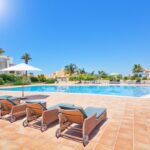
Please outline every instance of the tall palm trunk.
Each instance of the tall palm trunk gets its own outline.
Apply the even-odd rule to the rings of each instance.
[[[26,70],[25,74],[27,80],[28,77],[28,72]],[[28,62],[25,63],[28,64]]]
[[[25,64],[28,64],[28,61],[32,59],[28,53],[25,53],[21,58],[23,61],[24,59]],[[25,73],[26,79],[27,79],[28,74],[27,70]]]

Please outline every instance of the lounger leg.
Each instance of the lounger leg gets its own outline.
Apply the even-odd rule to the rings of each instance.
[[[11,114],[10,122],[12,123],[16,121],[16,116],[12,115]]]
[[[0,103],[0,119],[2,119],[2,105]]]
[[[60,113],[58,115],[59,120],[59,124],[60,126],[58,130],[57,128],[56,134],[55,134],[58,139],[60,137],[62,132],[67,128],[67,124],[66,126],[67,121],[64,115]]]
[[[2,110],[0,108],[0,119],[2,119]]]
[[[40,131],[41,129],[41,132],[43,132],[47,130],[48,126],[46,124],[42,123],[41,127]]]
[[[32,112],[31,112],[29,108],[26,108],[26,118],[23,122],[23,126],[26,127],[29,125],[29,120],[31,119],[29,119],[31,115]]]
[[[27,119],[23,121],[23,126],[26,127],[30,124],[29,123]]]
[[[55,133],[56,138],[59,138],[61,135],[61,129],[60,128],[56,130],[56,135]]]
[[[87,135],[83,135],[83,145],[86,146],[89,142],[89,136]]]
[[[44,111],[42,115],[41,126],[41,131],[43,132],[47,130],[48,126],[48,125],[57,120],[58,120],[58,109],[54,109],[52,110],[48,110]]]

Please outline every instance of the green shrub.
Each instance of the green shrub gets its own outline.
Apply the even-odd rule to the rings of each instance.
[[[3,79],[1,77],[0,79],[0,85],[3,85],[5,83]]]
[[[123,79],[126,81],[127,79],[128,81],[128,77],[126,75]]]
[[[115,81],[114,77],[113,76],[109,76],[108,80],[109,78],[109,81]]]
[[[14,82],[14,85],[22,85],[22,80],[18,80]]]
[[[79,74],[81,75],[71,76],[69,79],[69,81],[82,81],[80,80],[87,81],[96,80],[99,78],[95,75],[87,74]]]
[[[46,76],[45,78],[44,74],[40,74],[42,75],[38,75],[38,80],[41,82],[45,82],[46,80]]]
[[[38,77],[32,76],[30,78],[31,82],[39,82]]]
[[[51,79],[53,78],[46,80],[47,85],[48,84],[52,84],[56,82],[56,79]]]
[[[98,78],[94,75],[87,75],[85,79],[86,80],[88,81],[95,80]]]
[[[75,76],[71,76],[69,79],[69,81],[79,81],[80,80],[79,77]]]
[[[136,80],[137,77],[135,76],[131,76],[131,80]]]
[[[9,83],[14,82],[22,77],[18,76],[17,76],[13,74],[0,74],[0,78],[2,78],[3,79],[5,83]]]
[[[140,83],[141,82],[141,78],[139,77],[137,77],[136,80],[137,83]]]
[[[15,85],[22,85],[22,84],[26,85],[30,85],[31,84],[31,80],[29,79],[24,79],[24,83],[22,79],[19,79],[15,81],[14,84]]]
[[[100,79],[104,79],[108,77],[107,73],[104,71],[98,71],[98,76]]]
[[[148,80],[147,77],[143,77],[142,80]]]

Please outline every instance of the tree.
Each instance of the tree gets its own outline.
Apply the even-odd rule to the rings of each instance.
[[[95,75],[95,71],[93,71],[89,74],[93,76]]]
[[[5,52],[5,50],[1,48],[0,49],[0,55],[3,55]]]
[[[46,78],[44,74],[39,74],[41,75],[37,75],[39,76],[37,77],[40,82],[45,82],[46,80]]]
[[[107,73],[103,71],[98,71],[98,76],[101,78],[106,78],[107,77]]]
[[[28,64],[29,60],[31,60],[32,59],[30,55],[27,53],[26,53],[21,57],[22,61],[23,59],[25,63]],[[26,79],[27,77],[27,70],[26,72]]]
[[[132,71],[134,74],[139,76],[139,74],[143,72],[143,67],[139,64],[134,64]]]
[[[78,71],[79,74],[86,74],[86,72],[84,68],[80,69]]]
[[[70,65],[66,65],[64,69],[66,73],[70,75],[71,76],[75,73],[77,72],[77,66],[74,64],[68,64]]]
[[[21,57],[22,61],[23,59],[25,63],[28,64],[29,60],[31,60],[32,59],[28,53],[26,53]]]

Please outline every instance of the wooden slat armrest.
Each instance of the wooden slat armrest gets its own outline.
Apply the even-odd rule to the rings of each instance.
[[[96,114],[93,114],[93,115],[85,119],[83,125],[83,134],[85,135],[89,135],[95,127],[96,125]]]
[[[19,104],[21,105],[14,106],[12,107],[12,111],[10,112],[15,113],[22,111],[25,111],[26,109],[26,104]]]
[[[44,111],[42,116],[42,120],[44,124],[48,124],[57,120],[58,118],[58,109],[54,109],[52,110],[48,110]]]

